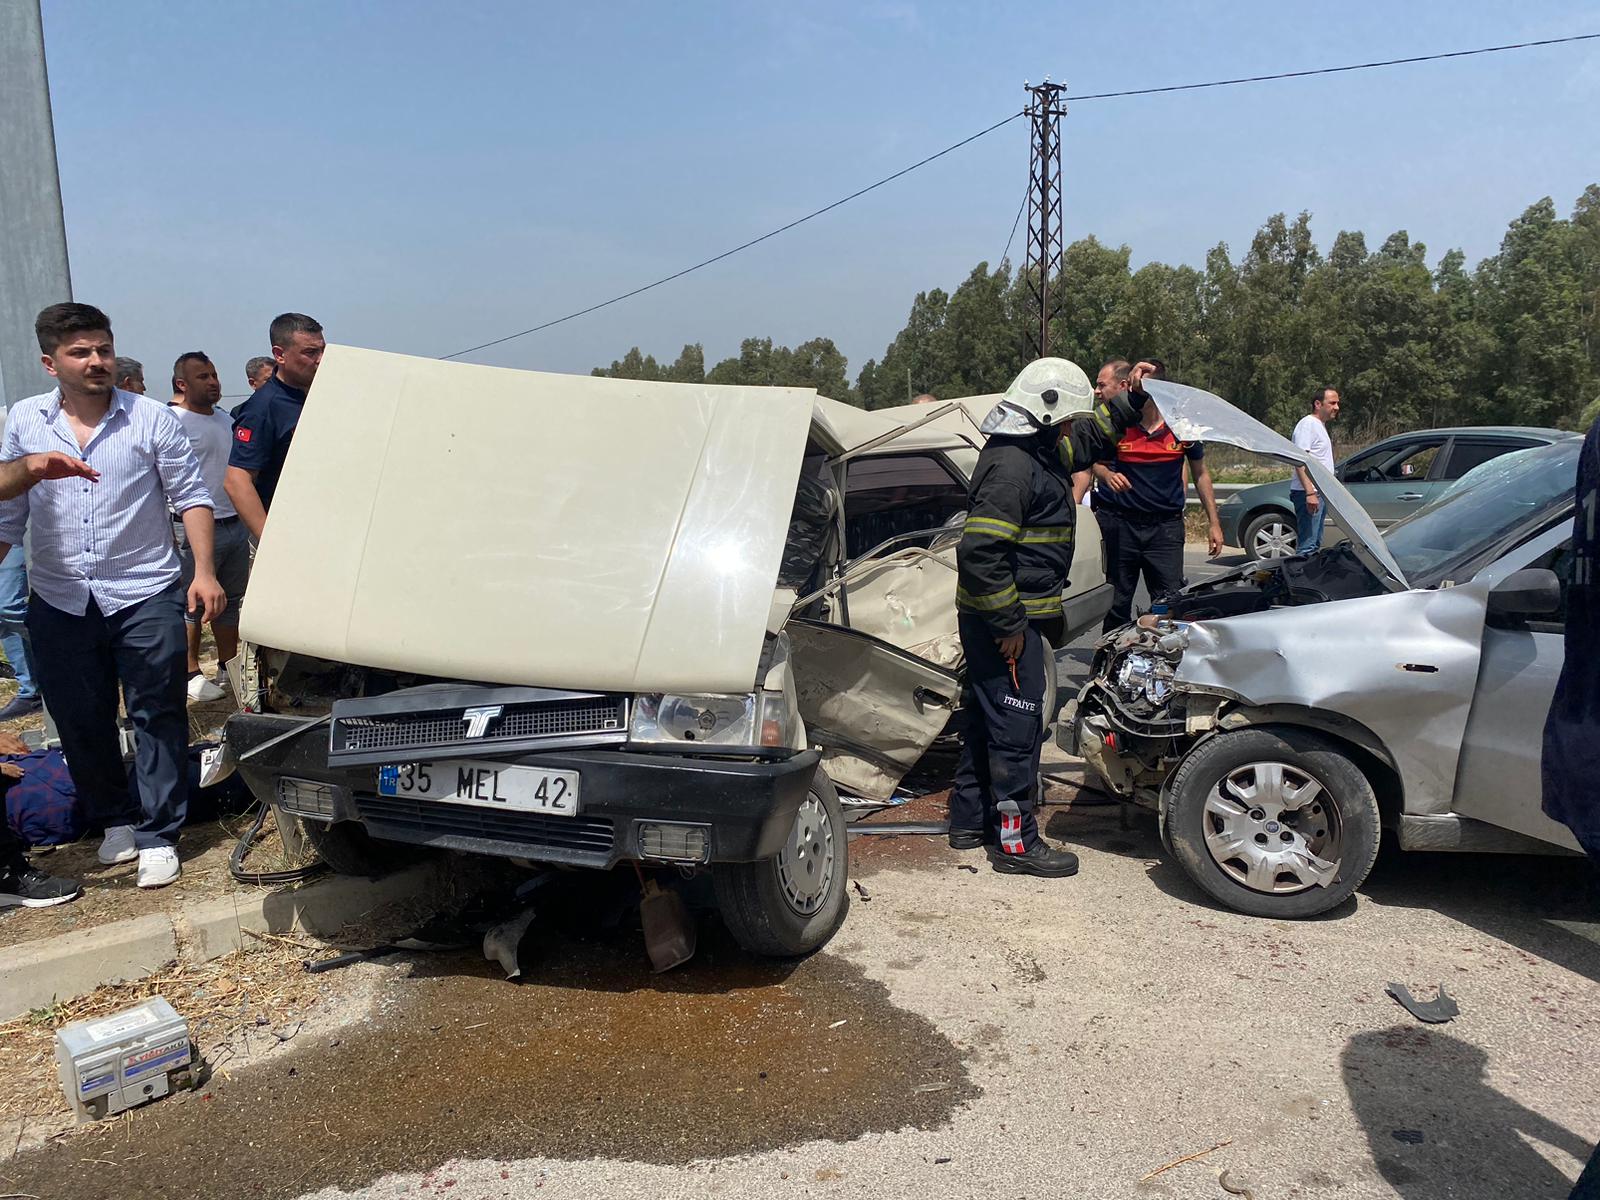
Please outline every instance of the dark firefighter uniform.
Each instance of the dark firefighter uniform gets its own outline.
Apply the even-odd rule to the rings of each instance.
[[[1564,663],[1544,729],[1542,752],[1543,810],[1548,816],[1567,825],[1595,862],[1600,864],[1600,423],[1598,419],[1588,433],[1579,460],[1570,580],[1567,588]]]
[[[992,435],[980,454],[969,492],[968,511],[958,549],[957,609],[967,674],[963,705],[968,721],[949,814],[952,839],[978,837],[1001,855],[1023,855],[1040,843],[1034,809],[1043,733],[1046,672],[1055,668],[1044,641],[1060,642],[1064,623],[1062,596],[1072,559],[1076,516],[1071,474],[1114,456],[1119,435],[1138,419],[1138,403],[1123,395],[1087,414],[1023,437]],[[1023,653],[1012,663],[1002,656],[997,640],[1023,633]]]

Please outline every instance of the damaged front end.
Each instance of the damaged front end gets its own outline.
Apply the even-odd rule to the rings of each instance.
[[[1229,714],[1253,710],[1251,698],[1233,690],[1197,682],[1184,667],[1197,624],[1343,600],[1384,597],[1388,590],[1346,545],[1312,558],[1294,558],[1251,566],[1186,590],[1155,611],[1107,637],[1098,645],[1091,677],[1078,696],[1075,721],[1062,723],[1061,736],[1069,749],[1082,756],[1113,794],[1156,809],[1163,785],[1178,762]],[[1209,630],[1202,630],[1201,639],[1209,649]]]

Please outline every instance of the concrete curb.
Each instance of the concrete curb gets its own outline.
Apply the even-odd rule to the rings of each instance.
[[[175,915],[153,914],[0,949],[0,1021],[7,1021],[54,1002],[87,993],[98,986],[144,978],[182,956],[185,962],[203,963],[253,944],[247,932],[285,935],[296,931],[324,937],[392,902],[431,897],[447,882],[439,864],[423,863],[375,880],[336,876],[299,887],[250,890],[227,897],[188,904]]]

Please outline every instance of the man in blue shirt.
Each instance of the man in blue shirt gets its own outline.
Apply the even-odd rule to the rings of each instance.
[[[88,819],[106,830],[98,858],[107,865],[139,858],[138,886],[160,887],[178,878],[177,837],[186,814],[188,724],[185,700],[184,607],[197,609],[208,622],[222,610],[226,597],[214,574],[212,502],[180,421],[160,402],[114,388],[114,344],[108,317],[92,306],[67,302],[43,309],[35,324],[45,370],[59,381],[57,390],[19,402],[10,413],[0,460],[60,451],[88,462],[99,478],[49,478],[0,505],[0,559],[32,528],[31,590],[28,619],[39,681]],[[130,794],[116,724],[119,688],[134,730],[138,806]],[[179,513],[195,560],[194,581],[184,593],[169,511]]]
[[[268,330],[276,366],[273,374],[235,413],[234,440],[225,481],[226,493],[254,539],[259,540],[309,387],[313,381],[325,347],[322,326],[312,318],[300,313],[283,313],[273,320]]]

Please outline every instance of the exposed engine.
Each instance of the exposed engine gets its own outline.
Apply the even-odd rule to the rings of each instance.
[[[1149,612],[1102,642],[1095,656],[1093,677],[1081,695],[1076,719],[1077,749],[1117,793],[1150,802],[1169,768],[1199,735],[1214,725],[1221,698],[1187,693],[1175,687],[1176,673],[1189,644],[1188,629],[1192,623],[1235,617],[1279,607],[1291,607],[1381,594],[1384,588],[1346,544],[1313,556],[1255,565],[1191,588],[1172,598],[1164,611]]]

